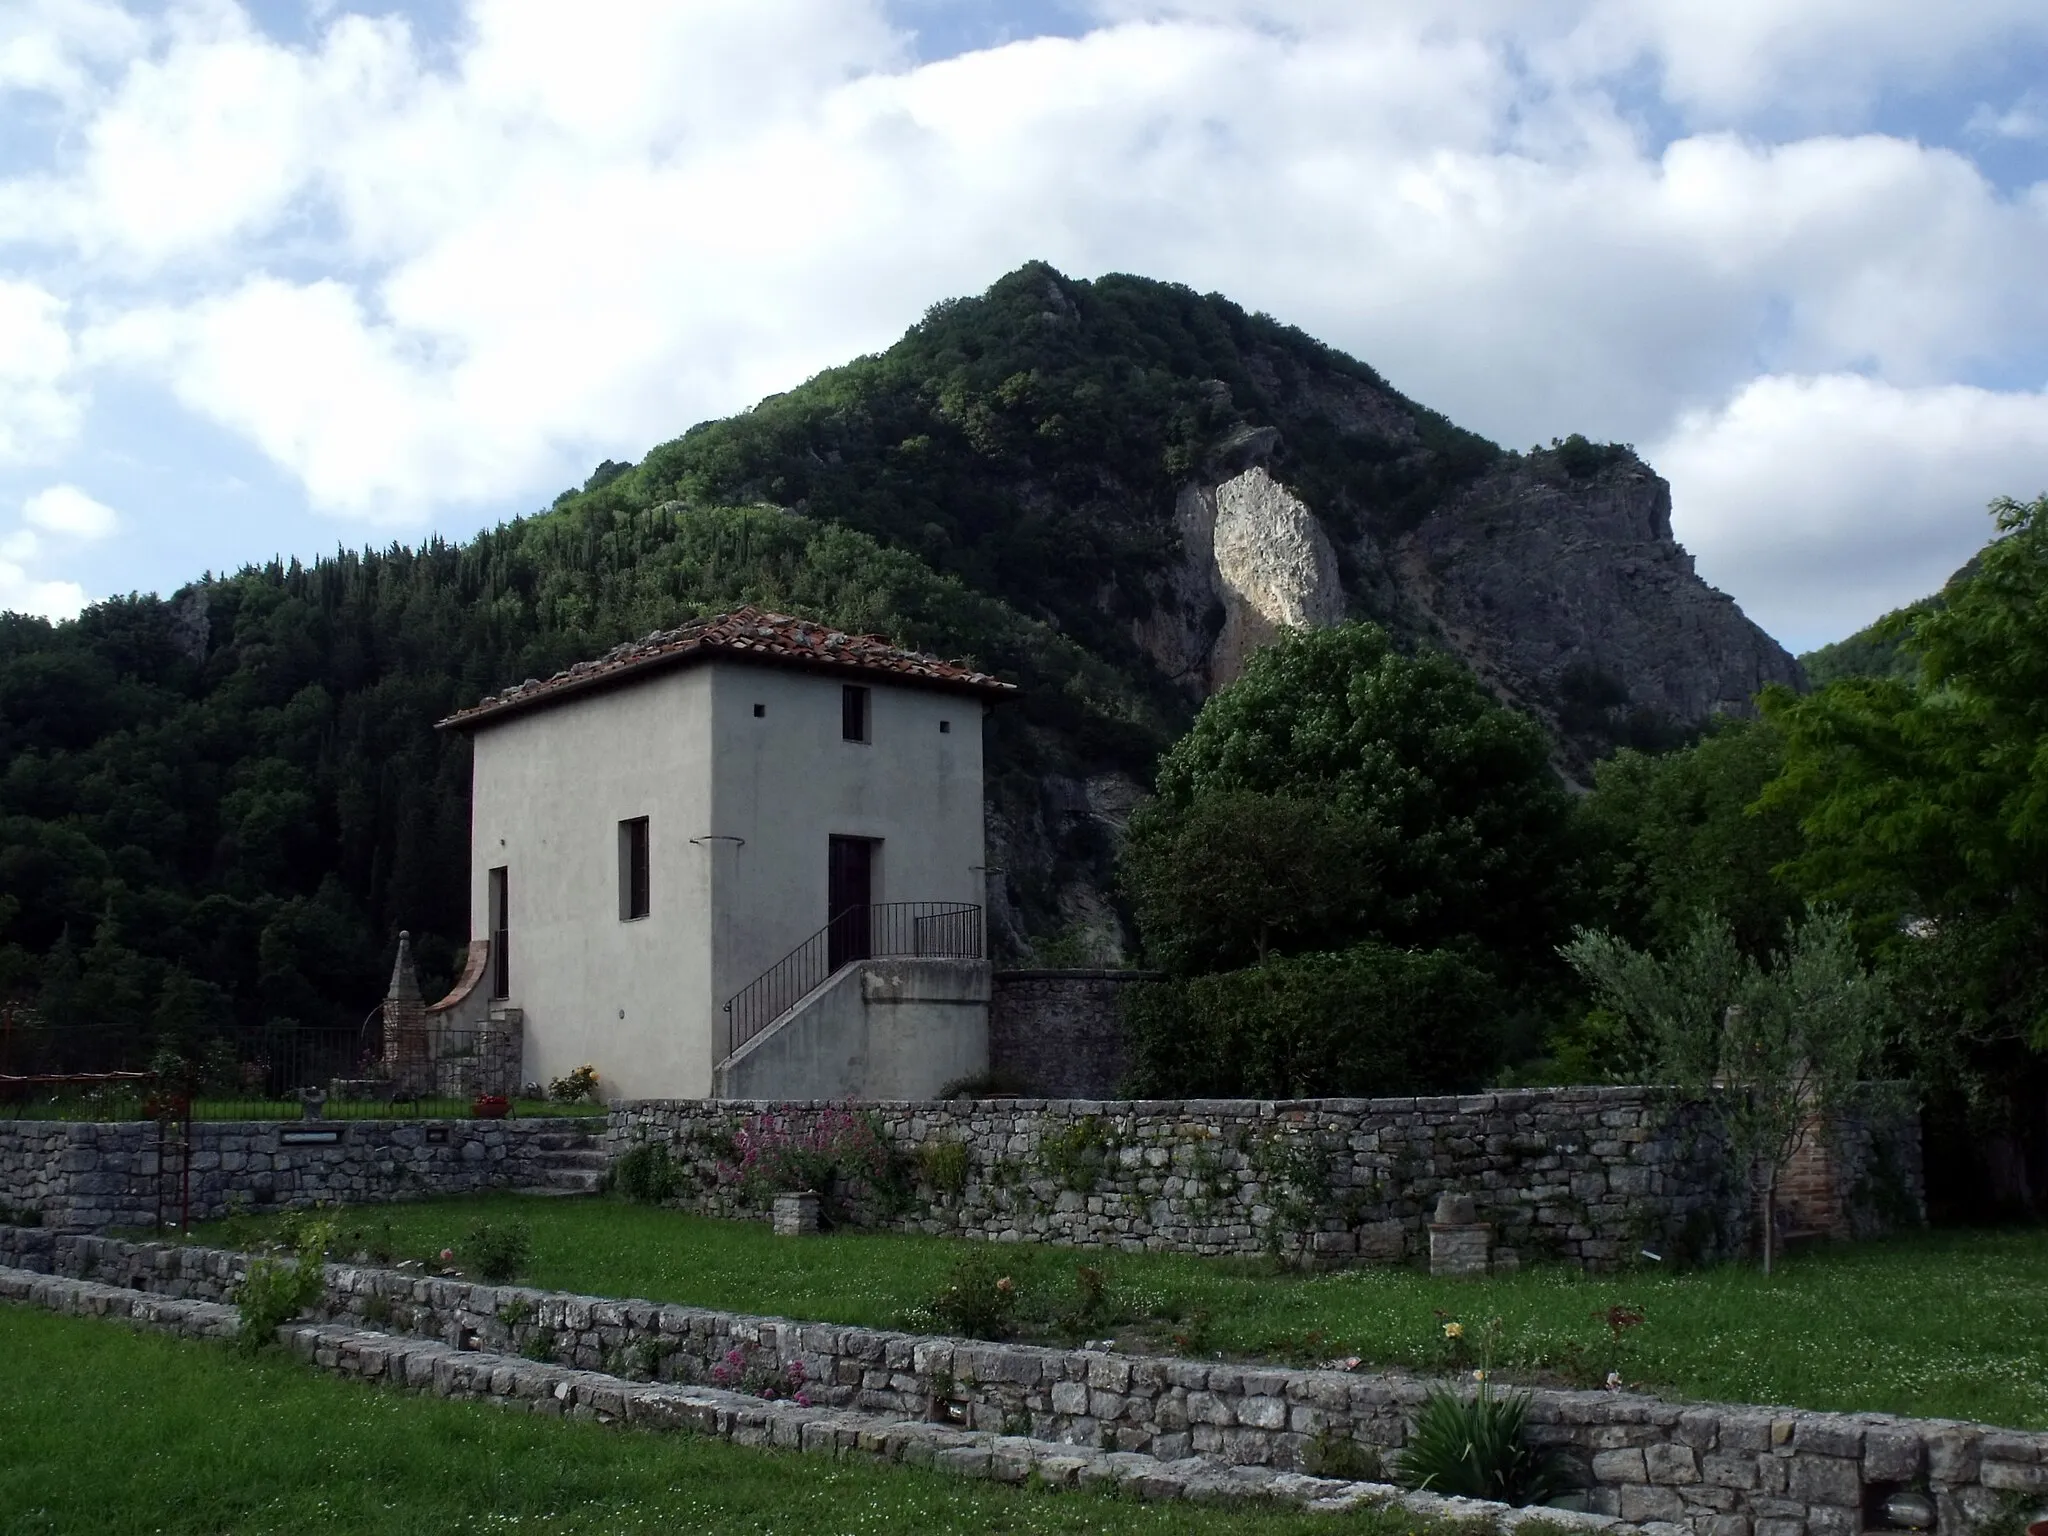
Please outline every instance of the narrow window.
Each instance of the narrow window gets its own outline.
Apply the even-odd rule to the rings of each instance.
[[[623,820],[618,825],[619,913],[621,921],[631,921],[646,917],[650,910],[649,825],[647,817]]]
[[[939,723],[939,730],[941,734],[945,734],[950,733],[950,721],[942,719]]]
[[[490,940],[491,978],[491,998],[496,999],[509,998],[509,965],[508,866],[490,868],[487,878]]]
[[[765,708],[765,704],[756,702],[752,707],[753,716],[756,718],[763,718],[766,712]]]
[[[869,688],[847,685],[842,688],[842,739],[849,741],[866,742],[870,740],[870,721]]]

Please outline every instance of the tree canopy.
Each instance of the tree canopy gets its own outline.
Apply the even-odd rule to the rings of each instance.
[[[1578,861],[1568,796],[1550,765],[1548,742],[1540,726],[1496,702],[1460,663],[1435,652],[1405,653],[1377,625],[1354,623],[1285,636],[1250,659],[1242,678],[1207,701],[1189,732],[1161,758],[1156,799],[1133,818],[1124,869],[1146,944],[1171,963],[1197,970],[1223,970],[1273,950],[1333,949],[1368,939],[1406,948],[1472,941],[1513,966],[1547,950],[1563,934]],[[1261,872],[1234,892],[1216,874],[1214,836],[1236,847],[1257,845],[1261,814],[1271,816],[1275,843],[1247,856]],[[1286,870],[1265,868],[1275,857],[1300,861],[1300,908],[1290,916],[1281,888]]]

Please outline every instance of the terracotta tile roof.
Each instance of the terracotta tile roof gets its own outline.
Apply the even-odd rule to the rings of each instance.
[[[875,635],[849,635],[802,618],[745,607],[729,613],[697,620],[616,647],[595,660],[580,662],[546,679],[527,679],[439,722],[439,728],[466,729],[507,714],[549,705],[586,691],[615,685],[637,674],[715,658],[869,676],[881,681],[984,695],[993,699],[1016,694],[1016,686],[957,662],[902,649]]]

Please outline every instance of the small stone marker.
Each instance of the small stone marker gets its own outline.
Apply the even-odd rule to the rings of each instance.
[[[780,1237],[794,1237],[817,1234],[820,1226],[820,1196],[813,1190],[779,1194],[775,1197],[773,1205],[772,1227],[774,1235]]]
[[[1470,1195],[1455,1195],[1447,1192],[1440,1197],[1430,1227],[1430,1269],[1432,1276],[1481,1277],[1488,1273],[1493,1231],[1491,1224],[1478,1221],[1475,1201]]]

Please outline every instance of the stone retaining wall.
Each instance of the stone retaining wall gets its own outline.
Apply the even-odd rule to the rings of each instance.
[[[532,1120],[195,1122],[191,1125],[190,1213],[193,1220],[217,1219],[240,1206],[261,1210],[333,1202],[375,1202],[543,1183],[544,1155],[567,1137],[597,1130],[593,1119]],[[175,1221],[182,1206],[181,1180],[161,1172],[162,1132],[155,1122],[91,1123],[0,1119],[0,1209],[38,1216],[45,1226],[66,1232],[154,1226],[162,1213]]]
[[[1408,1523],[1417,1536],[1537,1536],[1633,1536],[1637,1528],[1605,1517],[1546,1508],[1526,1509],[1387,1486],[1185,1458],[1171,1462],[1140,1453],[1090,1450],[1022,1437],[760,1397],[712,1387],[649,1383],[348,1325],[299,1323],[279,1327],[279,1342],[314,1367],[359,1381],[448,1398],[488,1401],[517,1412],[712,1436],[741,1446],[782,1448],[844,1460],[859,1457],[1009,1484],[1036,1483],[1044,1489],[1108,1488],[1146,1500],[1251,1501],[1330,1514],[1395,1508],[1425,1523]],[[0,1267],[0,1298],[75,1316],[109,1319],[189,1338],[223,1340],[239,1332],[236,1312],[228,1307]],[[1645,1527],[1641,1536],[1679,1536],[1673,1528]]]
[[[1330,1265],[1402,1262],[1428,1251],[1428,1220],[1440,1193],[1470,1194],[1495,1235],[1494,1267],[1552,1258],[1606,1270],[1634,1261],[1646,1247],[1667,1262],[1714,1260],[1741,1251],[1751,1234],[1745,1197],[1697,1110],[1673,1105],[1655,1090],[1628,1087],[1514,1091],[1466,1097],[1281,1102],[993,1100],[863,1106],[650,1100],[613,1106],[605,1145],[614,1158],[644,1141],[666,1146],[684,1169],[684,1202],[724,1215],[749,1215],[729,1178],[733,1132],[752,1121],[804,1135],[826,1116],[864,1112],[905,1159],[908,1199],[857,1206],[851,1214],[864,1224],[1009,1241],[1220,1255],[1281,1251]],[[1913,1213],[1919,1206],[1918,1127],[1902,1117],[1881,1131]],[[1898,1214],[1892,1206],[1866,1213],[1857,1230],[1879,1231]],[[1868,1195],[1861,1185],[1836,1194],[1851,1203]],[[1871,1160],[1860,1152],[1839,1165],[1860,1170]],[[1873,1133],[1859,1126],[1849,1138],[1860,1149]]]
[[[328,1265],[325,1316],[431,1337],[453,1347],[543,1358],[569,1367],[700,1383],[737,1351],[745,1366],[778,1374],[800,1362],[816,1402],[1172,1460],[1192,1453],[1229,1464],[1297,1468],[1346,1441],[1375,1456],[1398,1452],[1429,1384],[1410,1378],[976,1342],[729,1314],[687,1307],[478,1285],[401,1271]],[[1538,1389],[1531,1394],[1530,1436],[1567,1456],[1589,1510],[1639,1523],[1679,1522],[1700,1536],[1848,1536],[1883,1527],[1883,1501],[1902,1489],[1928,1493],[1937,1515],[1936,1536],[1965,1536],[2048,1502],[2048,1433],[2007,1431],[1956,1422],[1663,1401],[1631,1394]],[[237,1254],[0,1228],[0,1264],[206,1301],[226,1296],[247,1260]]]
[[[1124,988],[1156,979],[1157,973],[1134,970],[1004,970],[994,974],[989,1015],[990,1072],[1034,1095],[1049,1098],[1101,1098],[1116,1095],[1130,1064],[1122,1033],[1120,1002]]]

